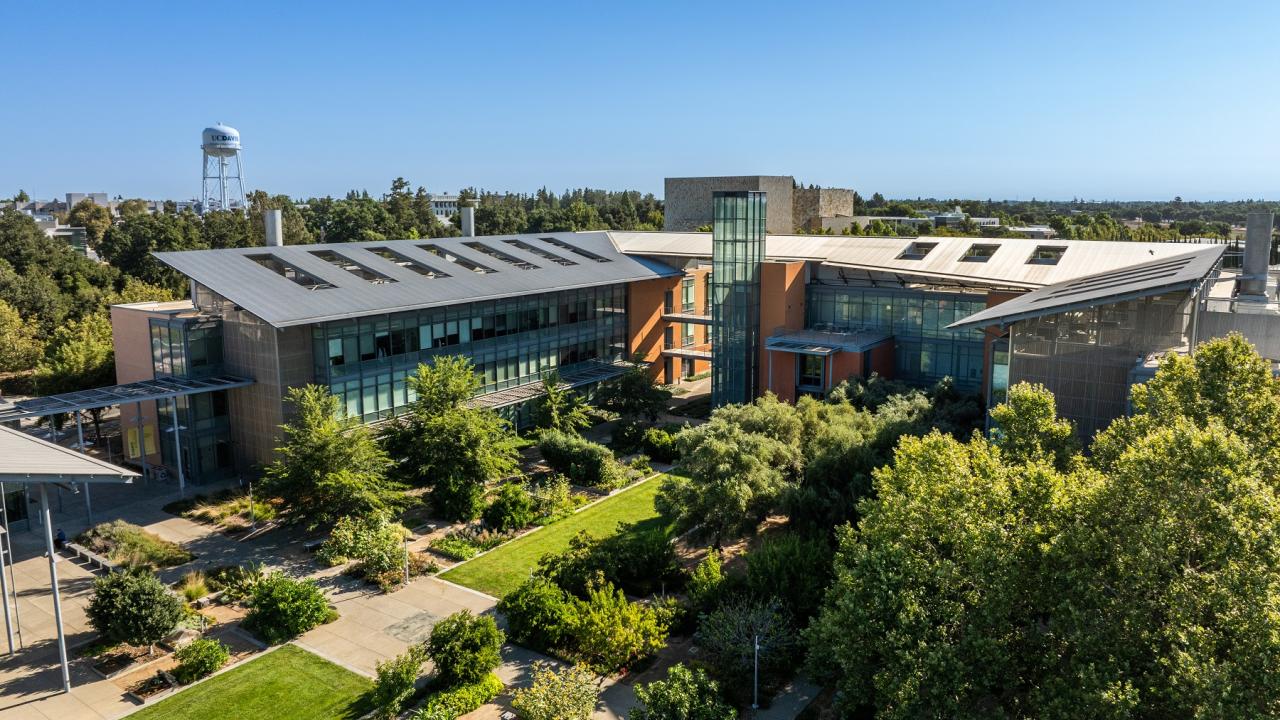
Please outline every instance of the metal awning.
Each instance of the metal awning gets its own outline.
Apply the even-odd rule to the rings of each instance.
[[[138,474],[73,450],[46,441],[13,429],[0,426],[0,482],[11,483],[130,483]]]
[[[662,316],[663,321],[677,322],[687,324],[711,325],[712,321],[710,314],[704,314],[680,312],[664,312]]]
[[[815,330],[805,330],[781,332],[767,338],[765,345],[766,349],[809,355],[828,356],[842,351],[855,352],[863,352],[891,339],[892,335],[886,332],[872,329],[862,329],[845,332],[835,332]]]
[[[711,360],[713,357],[713,351],[705,349],[694,349],[697,347],[707,347],[707,343],[702,343],[697,346],[693,346],[678,348],[666,348],[661,351],[662,356],[698,360]]]
[[[560,388],[574,388],[619,377],[633,367],[632,363],[620,362],[613,363],[597,362],[589,362],[562,374]],[[539,381],[525,384],[474,397],[469,403],[474,407],[496,409],[521,403],[543,395],[543,384]]]
[[[29,399],[6,405],[0,405],[0,423],[35,417],[40,417],[144,401],[161,400],[213,391],[243,387],[253,384],[253,380],[227,375],[201,379],[163,378]]]

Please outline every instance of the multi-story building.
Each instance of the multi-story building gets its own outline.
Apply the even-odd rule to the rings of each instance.
[[[452,216],[459,212],[459,196],[455,195],[437,194],[431,194],[430,199],[432,210],[436,217],[443,223],[450,223]]]
[[[167,464],[164,445],[179,446],[187,478],[248,471],[270,460],[288,410],[284,398],[288,388],[313,383],[330,388],[347,416],[371,424],[403,412],[414,397],[407,379],[419,364],[448,353],[469,356],[483,380],[476,401],[520,423],[545,374],[555,369],[566,384],[584,390],[623,371],[628,359],[642,360],[662,383],[710,371],[715,403],[744,401],[768,391],[786,400],[825,392],[844,379],[875,374],[926,385],[946,377],[996,403],[1010,384],[1026,379],[1047,385],[1086,437],[1126,410],[1128,386],[1149,376],[1152,359],[1167,351],[1188,352],[1196,340],[1245,326],[1235,311],[1231,281],[1218,278],[1223,245],[933,237],[865,237],[770,234],[763,192],[716,193],[713,232],[580,232],[231,249],[159,253],[156,258],[190,278],[190,301],[116,306],[112,312],[120,380],[219,378],[215,392],[178,398],[170,406],[128,412],[123,424],[137,434],[129,445],[149,463]],[[1250,338],[1280,337],[1280,312],[1248,316]],[[185,433],[174,443],[171,427]]]

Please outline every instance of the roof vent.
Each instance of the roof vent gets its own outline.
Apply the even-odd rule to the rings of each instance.
[[[908,260],[921,260],[939,244],[936,242],[924,242],[917,241],[909,243],[897,259]]]
[[[964,262],[987,262],[995,253],[1000,248],[1000,244],[973,243],[966,251],[960,260]]]
[[[331,289],[335,285],[316,277],[289,264],[272,254],[251,254],[244,257],[301,286],[309,290]]]
[[[599,255],[552,237],[541,237],[538,239],[559,248],[586,258],[599,262],[611,262],[610,259]]]
[[[442,247],[435,244],[423,244],[418,246],[419,248],[436,255],[463,268],[479,274],[485,274],[497,272],[494,269],[461,257],[456,255]]]
[[[428,278],[447,278],[449,275],[406,255],[388,247],[377,246],[364,248],[368,251],[401,267],[415,272]]]
[[[482,243],[472,241],[463,243],[466,247],[512,265],[518,268],[527,270],[534,269],[538,269],[538,266],[530,262],[524,260]]]
[[[385,284],[397,282],[394,278],[366,267],[350,259],[331,250],[309,250],[309,254],[372,284]]]
[[[573,266],[578,264],[571,260],[532,245],[519,239],[507,239],[502,242],[563,266]]]
[[[1048,265],[1057,265],[1067,249],[1065,246],[1060,246],[1038,245],[1033,251],[1027,261],[1027,264]]]

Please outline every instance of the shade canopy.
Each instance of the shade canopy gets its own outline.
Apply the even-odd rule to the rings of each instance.
[[[0,426],[0,483],[105,483],[128,484],[139,474],[111,464],[40,439],[7,427]]]

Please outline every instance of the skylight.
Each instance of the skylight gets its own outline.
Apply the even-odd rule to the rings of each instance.
[[[519,239],[507,239],[502,242],[563,266],[573,266],[578,263],[541,248],[536,247]]]
[[[939,244],[936,242],[924,242],[916,241],[910,243],[907,247],[898,257],[898,259],[909,260],[921,260]]]
[[[397,282],[394,278],[366,267],[332,250],[310,250],[309,254],[372,284],[387,284]]]
[[[328,282],[316,277],[289,264],[272,254],[252,254],[244,257],[309,290],[317,290],[328,289],[336,287]]]
[[[968,262],[985,262],[989,260],[999,248],[1000,244],[992,244],[974,243],[966,250],[965,254],[961,257],[961,261]]]
[[[532,263],[521,259],[500,250],[478,242],[471,241],[463,243],[466,247],[512,265],[518,268],[527,270],[532,269],[538,269],[538,266]]]
[[[609,258],[604,257],[555,238],[549,237],[540,237],[539,240],[586,258],[599,262],[612,262]]]
[[[418,247],[442,258],[463,268],[479,274],[485,274],[497,272],[494,269],[455,255],[439,245],[433,244],[423,244]]]
[[[1056,265],[1061,259],[1066,250],[1066,246],[1054,246],[1040,245],[1035,248],[1031,254],[1027,262],[1028,264],[1051,265]]]
[[[389,247],[367,247],[366,250],[387,260],[401,267],[430,278],[447,278],[449,275],[415,259],[390,248]]]

